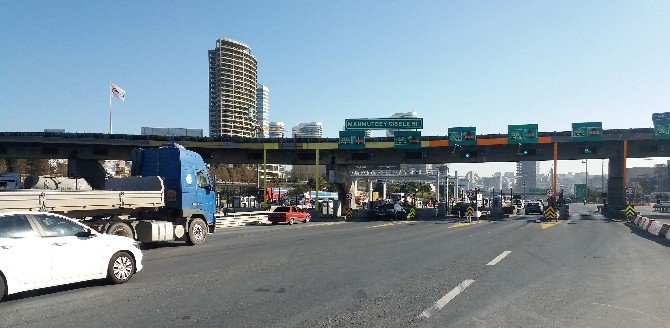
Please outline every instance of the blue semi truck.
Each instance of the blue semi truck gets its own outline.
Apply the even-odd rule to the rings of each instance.
[[[215,194],[214,185],[206,165],[200,155],[177,144],[171,144],[158,148],[133,150],[131,176],[126,178],[112,178],[105,181],[104,190],[76,191],[44,190],[23,190],[0,192],[0,211],[47,211],[63,214],[78,220],[99,232],[130,237],[145,243],[172,241],[184,241],[192,245],[202,244],[209,233],[213,233],[215,228]]]

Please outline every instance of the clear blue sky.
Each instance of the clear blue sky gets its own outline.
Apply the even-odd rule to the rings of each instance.
[[[64,128],[71,132],[106,132],[108,128],[108,82],[112,80],[128,92],[125,104],[114,99],[114,126],[117,133],[139,133],[142,126],[201,128],[208,132],[208,74],[207,51],[215,46],[215,40],[223,35],[250,45],[259,63],[259,81],[270,87],[271,119],[284,121],[288,128],[301,121],[323,121],[326,136],[335,137],[347,118],[387,116],[395,112],[415,110],[425,119],[425,135],[444,135],[449,126],[477,126],[479,133],[505,133],[507,124],[538,123],[542,131],[569,130],[571,122],[602,121],[605,128],[651,127],[651,113],[670,111],[670,1],[558,1],[185,1],[181,2],[10,1],[0,1],[0,131],[40,131],[46,128]]]

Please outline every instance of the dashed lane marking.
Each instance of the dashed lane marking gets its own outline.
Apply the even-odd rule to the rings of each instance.
[[[427,319],[433,315],[447,304],[457,296],[470,285],[475,281],[471,279],[465,280],[438,300],[430,307],[425,310],[420,314],[419,314],[418,318],[423,319]]]
[[[495,258],[489,262],[488,261],[487,266],[493,266],[499,262],[512,252],[510,251],[505,251],[503,252]]]

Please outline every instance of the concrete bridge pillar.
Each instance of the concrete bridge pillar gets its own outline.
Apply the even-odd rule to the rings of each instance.
[[[351,169],[349,165],[337,165],[332,165],[334,172],[334,183],[338,190],[338,198],[342,207],[342,213],[345,213],[348,208],[356,209],[355,198],[356,190],[358,181],[351,178]],[[352,196],[351,199],[347,200],[347,195],[349,192]]]
[[[606,215],[613,218],[619,216],[620,211],[625,208],[625,184],[626,156],[623,145],[617,152],[617,155],[609,158],[608,171],[607,207],[607,211]]]

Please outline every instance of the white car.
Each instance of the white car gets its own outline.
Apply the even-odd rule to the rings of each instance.
[[[100,234],[69,218],[57,214],[37,212],[9,212],[0,214],[0,297],[25,291],[95,279],[107,278],[114,283],[123,283],[129,280],[134,273],[142,269],[142,253],[137,242],[130,238],[112,235]]]

